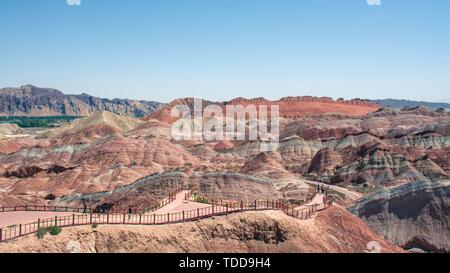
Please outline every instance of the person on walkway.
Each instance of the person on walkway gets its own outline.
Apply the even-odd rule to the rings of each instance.
[[[87,204],[85,200],[83,200],[83,214],[86,214],[87,212]]]
[[[129,205],[128,210],[128,220],[132,219],[131,218],[132,212],[132,207],[133,206]]]

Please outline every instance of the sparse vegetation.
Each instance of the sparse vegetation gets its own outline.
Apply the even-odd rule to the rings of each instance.
[[[37,238],[39,239],[43,239],[46,234],[48,233],[53,236],[56,236],[60,234],[62,230],[62,228],[57,226],[52,226],[50,227],[43,227],[39,228],[36,234]]]
[[[383,188],[379,186],[365,186],[367,187],[361,186],[357,186],[355,187],[351,187],[351,189],[356,191],[365,195],[373,193]]]
[[[194,198],[194,202],[206,204],[209,204],[209,200],[205,198],[200,196],[195,195],[193,196]]]
[[[8,123],[15,124],[22,128],[47,128],[58,127],[59,124],[73,121],[80,117],[70,116],[59,116],[37,117],[32,117],[10,116],[0,117],[0,123]]]
[[[56,198],[57,197],[53,194],[48,194],[45,198],[45,200],[55,200]]]
[[[47,228],[39,228],[36,234],[36,237],[39,239],[43,239],[45,235],[48,231]]]
[[[53,226],[48,228],[49,230],[50,235],[55,236],[61,233],[62,230],[61,227],[57,226]]]

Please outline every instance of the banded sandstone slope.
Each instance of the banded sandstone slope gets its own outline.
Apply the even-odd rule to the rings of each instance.
[[[431,252],[450,252],[450,181],[419,181],[389,189],[384,189],[365,197],[352,206],[349,210],[356,215],[364,220],[370,227],[380,235],[398,245],[407,249],[416,248]]]

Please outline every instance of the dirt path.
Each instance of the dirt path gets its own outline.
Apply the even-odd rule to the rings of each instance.
[[[190,191],[183,191],[179,193],[176,196],[175,200],[163,207],[151,213],[152,214],[163,214],[180,212],[185,211],[189,211],[211,207],[211,205],[194,202],[185,200],[185,195]]]
[[[346,188],[338,186],[326,184],[324,183],[314,181],[304,180],[304,182],[309,184],[313,186],[317,186],[317,185],[325,187],[323,188],[328,188],[335,191],[345,195],[346,196],[353,201],[360,199],[362,196],[363,198],[363,194],[358,192],[352,191]]]

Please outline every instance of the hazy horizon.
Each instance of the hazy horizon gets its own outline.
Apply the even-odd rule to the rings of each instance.
[[[288,96],[310,96],[339,98],[384,99],[390,98],[434,102],[450,102],[450,34],[449,1],[397,0],[382,0],[379,5],[369,5],[367,0],[335,1],[319,0],[254,0],[236,1],[135,0],[129,1],[81,0],[80,5],[68,5],[67,0],[2,0],[0,4],[0,87],[17,87],[28,84],[60,90],[67,94],[85,93],[103,98],[125,98],[166,102],[183,97],[199,97],[214,101],[222,101],[240,97],[252,98],[263,97],[273,100]]]

